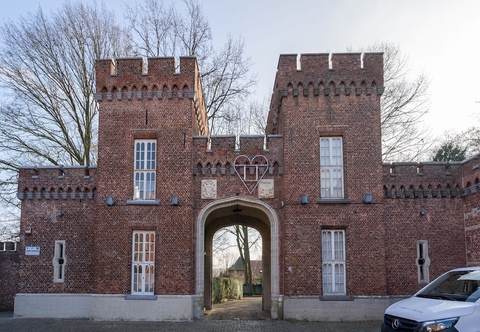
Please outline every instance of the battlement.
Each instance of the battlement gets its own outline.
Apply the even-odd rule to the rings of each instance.
[[[451,198],[464,197],[477,192],[477,187],[475,183],[463,183],[464,162],[434,162],[420,163],[407,162],[403,163],[383,164],[384,182],[384,193],[386,198]]]
[[[19,169],[19,177],[17,198],[21,200],[44,199],[50,200],[63,199],[93,199],[96,188],[95,178],[96,166],[85,167],[77,166],[70,166],[66,167],[62,166],[40,167],[30,166],[26,166]]]
[[[96,61],[96,88],[97,92],[96,97],[98,101],[111,100],[122,100],[164,98],[187,98],[194,99],[196,89],[201,89],[201,84],[198,69],[197,61],[195,57],[181,57],[178,67],[173,57],[164,57],[160,58],[132,58],[104,59]]]
[[[275,82],[274,90],[280,90],[280,97],[287,97],[290,92],[293,97],[302,96],[307,97],[313,93],[313,96],[337,96],[341,95],[352,96],[358,96],[363,94],[370,95],[373,93],[380,96],[384,91],[383,82],[383,53],[339,53],[337,54],[301,54],[300,56],[294,55],[280,55]]]
[[[358,69],[379,70],[383,70],[383,53],[320,53],[316,54],[290,54],[280,55],[277,70],[281,72],[288,72],[292,73],[297,71],[308,72],[315,72],[329,70],[354,70]]]
[[[193,174],[209,176],[218,174],[221,175],[235,174],[234,164],[236,159],[239,155],[245,155],[251,157],[262,155],[267,159],[269,166],[268,171],[270,175],[283,173],[283,160],[282,153],[283,135],[277,135],[244,135],[240,136],[238,144],[235,135],[223,135],[221,136],[214,136],[210,137],[210,142],[207,136],[194,136],[195,159],[196,158],[193,169]]]
[[[282,104],[290,98],[295,99],[295,103],[310,100],[315,103],[329,102],[343,98],[347,98],[350,102],[354,102],[353,98],[364,101],[368,100],[377,103],[384,91],[383,64],[383,53],[350,53],[328,54],[280,55],[274,85],[267,122],[266,132],[273,134],[282,132],[283,117],[281,113]]]

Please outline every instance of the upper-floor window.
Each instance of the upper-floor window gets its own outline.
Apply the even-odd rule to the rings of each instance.
[[[343,146],[341,137],[322,137],[320,140],[320,174],[321,194],[321,198],[344,198],[343,175]]]
[[[151,200],[155,199],[156,168],[156,140],[135,140],[134,181],[134,200]]]

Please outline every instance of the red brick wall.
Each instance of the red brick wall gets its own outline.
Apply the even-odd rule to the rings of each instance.
[[[430,261],[430,281],[452,268],[465,266],[465,238],[463,216],[464,200],[461,196],[462,163],[425,163],[421,164],[413,163],[384,164],[384,220],[386,231],[385,245],[387,253],[386,262],[388,281],[388,294],[397,295],[412,294],[424,285],[419,284],[417,270],[417,240],[428,240],[428,250]],[[426,211],[424,215],[419,214],[422,210]]]
[[[385,232],[382,217],[380,111],[380,97],[383,86],[383,62],[381,54],[367,54],[362,69],[359,54],[334,54],[330,68],[327,54],[300,55],[300,68],[297,68],[296,55],[280,57],[267,129],[273,133],[282,133],[284,137],[284,186],[283,197],[285,205],[282,244],[284,260],[281,271],[285,274],[285,295],[322,295],[321,268],[322,229],[326,227],[345,229],[346,237],[347,293],[351,295],[386,294],[385,255],[384,242]],[[345,198],[351,200],[342,204],[315,204],[320,197],[319,139],[324,136],[339,136],[343,138]],[[374,203],[370,205],[362,204],[366,193],[372,194]],[[308,194],[309,204],[301,205],[300,198],[302,194]]]
[[[468,266],[476,266],[480,265],[480,209],[479,205],[480,185],[480,178],[479,155],[475,155],[464,163],[463,172],[463,187],[466,188],[464,195],[466,195],[465,202],[465,212],[464,216],[465,222],[466,252],[466,261]]]
[[[25,293],[90,293],[93,289],[92,257],[94,240],[92,232],[95,214],[95,180],[96,167],[86,170],[85,167],[45,168],[32,168],[26,167],[19,170],[19,197],[22,201],[22,208],[19,249],[20,255],[20,264],[18,288],[18,292]],[[54,282],[54,272],[53,263],[55,240],[65,240],[65,282],[61,283]],[[27,246],[40,247],[40,256],[28,256],[24,254]],[[32,229],[30,235],[25,231],[28,226]]]
[[[17,291],[19,264],[19,253],[15,247],[15,243],[11,242],[6,242],[5,251],[0,251],[0,311],[9,311],[13,310],[14,304],[14,298]],[[0,248],[3,248],[4,243],[0,243]]]
[[[22,200],[21,242],[20,253],[25,252],[25,246],[41,246],[40,257],[20,255],[19,292],[56,292],[131,293],[131,240],[133,230],[154,230],[156,234],[156,294],[195,294],[196,222],[201,209],[213,201],[201,198],[201,180],[217,179],[217,199],[237,196],[258,198],[258,188],[250,193],[235,172],[235,157],[264,155],[272,168],[264,175],[264,179],[274,179],[275,198],[261,199],[274,209],[279,220],[280,250],[280,293],[287,295],[318,295],[322,293],[321,274],[321,233],[323,228],[342,228],[346,235],[347,295],[365,295],[410,294],[417,290],[416,240],[428,240],[431,279],[447,269],[479,261],[477,192],[473,192],[478,174],[476,159],[463,163],[444,164],[438,163],[381,165],[380,99],[383,89],[382,54],[365,54],[362,68],[359,54],[335,54],[330,68],[327,54],[302,55],[299,69],[295,56],[280,56],[267,127],[266,150],[263,137],[243,136],[237,151],[234,136],[213,137],[208,145],[204,105],[197,65],[193,58],[181,58],[179,73],[175,73],[174,58],[148,59],[148,73],[142,73],[142,59],[118,59],[116,75],[111,75],[111,61],[97,61],[97,99],[100,104],[98,169],[92,168],[87,178],[83,168],[65,168],[63,177],[59,178],[60,168],[20,169],[19,196]],[[326,203],[320,197],[319,140],[323,136],[343,136],[345,202]],[[133,183],[134,139],[157,139],[156,205],[132,205]],[[53,283],[53,259],[54,240],[66,240],[67,259],[65,284]],[[373,196],[373,204],[363,204],[363,198],[367,193]],[[172,206],[170,200],[173,195],[179,197],[179,206]],[[116,201],[112,207],[105,204],[108,195]],[[301,194],[307,194],[309,203],[301,205]],[[33,227],[32,235],[25,235],[25,227]],[[466,181],[472,187],[465,197]],[[467,240],[465,240],[464,215],[467,228]],[[426,215],[420,216],[420,209],[426,210]]]
[[[95,228],[95,293],[130,293],[132,230],[153,229],[156,235],[156,271],[155,290],[157,294],[192,294],[195,276],[194,267],[194,240],[195,229],[193,215],[192,184],[192,136],[201,134],[202,113],[195,110],[202,109],[202,97],[199,91],[198,70],[195,58],[180,58],[180,72],[176,73],[173,58],[156,58],[148,61],[148,74],[142,74],[142,59],[119,59],[116,77],[110,74],[110,61],[97,61],[97,89],[100,102],[99,122],[98,193],[97,224]],[[157,138],[157,158],[156,197],[159,205],[131,205],[126,202],[133,199],[134,139]],[[112,196],[116,202],[114,206],[105,207],[106,196]],[[170,201],[173,195],[179,196],[180,206],[171,206]],[[128,93],[134,94],[130,99]]]

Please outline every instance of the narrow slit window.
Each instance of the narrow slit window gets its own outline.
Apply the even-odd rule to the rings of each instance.
[[[429,270],[430,260],[428,254],[428,242],[425,240],[418,240],[417,243],[417,261],[416,261],[418,273],[418,280],[419,284],[425,284],[430,281],[429,276]]]
[[[58,240],[60,241],[55,241],[55,245],[53,262],[54,270],[54,282],[64,282],[65,276],[65,266],[66,262],[65,251],[65,241],[63,240]]]

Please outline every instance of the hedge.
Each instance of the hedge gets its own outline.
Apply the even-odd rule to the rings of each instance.
[[[243,285],[240,279],[228,278],[214,277],[212,281],[213,303],[220,303],[224,302],[228,300],[237,300],[242,299],[243,293]]]

